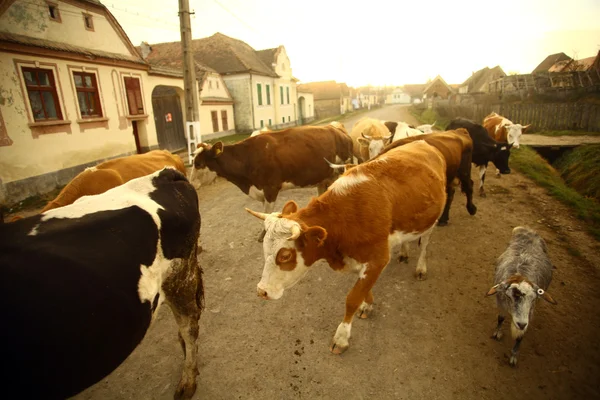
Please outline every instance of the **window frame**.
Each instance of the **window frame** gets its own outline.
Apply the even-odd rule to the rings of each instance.
[[[290,102],[290,90],[289,86],[286,86],[286,91],[287,103],[289,106]]]
[[[60,121],[66,121],[64,119],[58,94],[58,86],[54,74],[54,69],[50,68],[42,68],[34,66],[27,66],[21,65],[20,67],[24,83],[25,93],[31,112],[34,123]],[[43,111],[46,118],[40,119],[36,118],[36,114],[30,100],[30,90],[39,93]],[[46,105],[41,92],[50,92],[54,102],[56,117],[48,118],[47,115]],[[39,78],[37,72],[43,71],[48,74],[50,86],[43,86],[39,85]],[[25,77],[25,72],[33,72],[35,75],[36,81],[38,85],[29,85]]]
[[[222,130],[225,131],[229,130],[228,123],[228,117],[227,110],[221,110],[220,112],[220,116],[221,120]]]
[[[53,1],[46,1],[46,3],[48,7],[48,12],[49,20],[59,23],[62,23],[62,21],[58,3]],[[55,16],[53,19],[51,11],[54,11]]]
[[[266,105],[271,105],[270,89],[270,85],[268,84],[265,85],[266,93]]]
[[[71,71],[72,74],[73,84],[75,91],[76,102],[79,110],[79,115],[81,119],[95,119],[104,117],[103,109],[100,97],[100,90],[99,81],[96,73],[84,71]],[[79,100],[79,92],[86,93],[93,93],[94,99],[96,103],[99,112],[92,115],[83,115],[81,104]],[[92,82],[94,86],[91,89],[87,87],[78,87],[75,80],[75,75],[80,75],[85,84],[85,76],[89,76],[92,78]]]
[[[212,123],[213,133],[219,132],[219,121],[218,123],[219,118],[218,111],[216,110],[211,110],[211,117]]]
[[[262,92],[262,83],[258,83],[256,84],[257,92],[257,98],[258,106],[262,106],[263,105]]]
[[[280,95],[281,105],[285,104],[284,103],[283,90],[283,86],[280,86]]]
[[[89,13],[83,12],[82,13],[84,24],[84,26],[86,30],[94,32],[95,30],[94,28],[93,15]],[[88,24],[88,20],[89,22],[89,27]]]

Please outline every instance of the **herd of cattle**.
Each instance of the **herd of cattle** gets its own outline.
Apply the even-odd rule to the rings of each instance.
[[[473,216],[477,210],[473,202],[472,163],[479,168],[481,196],[487,163],[492,162],[500,173],[510,173],[508,162],[511,148],[518,148],[520,134],[527,128],[493,113],[480,124],[461,118],[453,120],[444,132],[432,131],[432,124],[415,128],[405,123],[362,118],[349,133],[338,121],[329,125],[297,127],[279,131],[262,131],[234,145],[200,143],[196,151],[189,181],[180,158],[164,150],[108,161],[86,170],[72,180],[40,214],[0,225],[0,266],[4,275],[0,287],[7,302],[1,333],[2,359],[6,366],[2,375],[3,386],[9,394],[48,398],[66,398],[94,384],[118,367],[142,340],[163,301],[167,303],[175,315],[185,363],[174,398],[191,398],[196,390],[198,324],[203,305],[202,270],[197,260],[200,225],[197,188],[220,175],[251,197],[263,203],[263,212],[246,210],[265,222],[259,240],[263,243],[264,269],[256,291],[263,299],[278,299],[304,276],[315,262],[324,259],[333,270],[355,272],[359,277],[347,296],[344,316],[333,337],[331,351],[337,355],[348,348],[354,314],[366,319],[374,306],[373,287],[397,246],[400,250],[400,262],[408,260],[408,243],[418,240],[421,249],[416,268],[417,279],[427,279],[427,244],[435,226],[448,224],[449,209],[458,183],[467,198],[466,210]],[[546,291],[553,274],[544,239],[527,227],[516,227],[506,251],[498,258],[494,285],[486,295],[496,295],[499,312],[494,338],[500,339],[502,321],[510,314],[514,345],[509,363],[516,366],[518,350],[538,297],[556,303]],[[279,191],[286,188],[317,186],[319,195],[302,208],[288,200],[281,213],[273,211]]]

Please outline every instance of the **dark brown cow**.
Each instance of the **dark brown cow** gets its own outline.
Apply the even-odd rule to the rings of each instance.
[[[425,279],[427,271],[426,260],[426,251],[431,233],[443,210],[446,198],[445,187],[445,159],[437,149],[422,140],[389,151],[376,159],[359,165],[348,171],[323,194],[300,210],[292,200],[285,205],[282,213],[263,214],[247,210],[263,220],[267,231],[264,247],[264,267],[262,278],[257,287],[258,296],[267,299],[278,299],[307,273],[317,260],[324,259],[332,269],[354,271],[359,277],[347,296],[344,320],[339,325],[333,339],[331,352],[340,353],[348,348],[352,322],[355,311],[362,318],[366,318],[373,306],[374,299],[372,289],[379,276],[390,260],[390,253],[395,245],[401,245],[404,253],[408,242],[421,239],[421,252],[415,273],[419,279]]]
[[[466,206],[470,215],[475,215],[477,209],[472,200],[473,194],[473,182],[471,178],[471,168],[473,147],[473,143],[466,129],[461,128],[456,130],[436,133],[426,134],[406,138],[396,141],[384,148],[382,155],[394,148],[419,140],[423,140],[438,149],[443,155],[446,161],[447,168],[446,173],[446,185],[447,199],[444,211],[439,220],[438,225],[444,226],[448,224],[449,212],[455,191],[453,182],[457,177],[460,181],[462,192],[466,194],[467,200]]]
[[[306,187],[317,186],[319,195],[337,178],[337,173],[331,169],[326,161],[335,162],[344,162],[352,158],[352,140],[345,130],[331,125],[295,127],[275,132],[266,132],[231,145],[224,145],[221,141],[212,145],[205,143],[199,144],[194,160],[194,166],[190,178],[191,182],[199,175],[197,171],[211,171],[233,183],[246,194],[264,204],[264,212],[272,213],[279,191],[293,187]],[[258,240],[262,240],[263,233]]]

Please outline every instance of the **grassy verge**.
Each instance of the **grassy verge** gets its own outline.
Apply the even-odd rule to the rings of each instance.
[[[420,107],[411,106],[408,111],[422,124],[431,124],[435,122],[435,126],[443,130],[450,123],[450,119],[442,117],[438,114],[434,110]]]
[[[590,198],[587,198],[572,188],[568,187],[561,177],[558,171],[551,166],[540,156],[532,149],[527,146],[522,145],[518,151],[511,151],[510,166],[527,176],[546,189],[549,194],[568,206],[573,209],[578,218],[586,222],[589,233],[593,235],[597,240],[600,240],[600,204]]]
[[[600,132],[575,131],[569,130],[564,130],[560,131],[547,131],[531,132],[531,133],[540,135],[549,136],[600,136]]]
[[[587,145],[580,146],[567,153],[558,160],[554,165],[568,185],[587,197],[591,197],[600,202],[600,145]]]

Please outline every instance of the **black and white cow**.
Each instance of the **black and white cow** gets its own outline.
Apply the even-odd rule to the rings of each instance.
[[[202,271],[197,261],[197,244],[200,226],[197,192],[182,173],[167,168],[155,173],[135,179],[99,195],[82,197],[73,204],[0,226],[0,291],[3,297],[2,327],[0,331],[0,358],[4,366],[0,378],[3,396],[10,398],[56,399],[72,396],[102,379],[122,363],[143,339],[160,305],[165,302],[170,306],[179,326],[179,338],[184,351],[184,368],[174,398],[190,398],[196,390],[198,325],[203,303]]]
[[[473,142],[473,148],[472,161],[479,169],[480,183],[479,188],[480,196],[485,197],[485,192],[483,187],[487,166],[490,161],[493,163],[501,174],[510,174],[510,170],[508,161],[512,144],[498,142],[491,138],[484,127],[470,120],[463,118],[455,118],[446,128],[446,130],[454,130],[460,128],[466,128]]]

